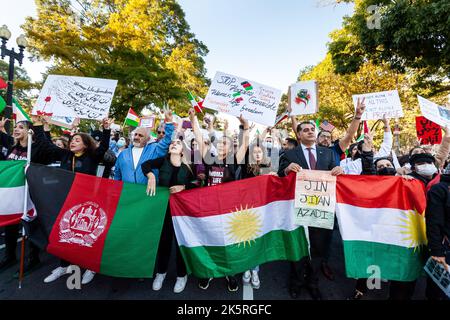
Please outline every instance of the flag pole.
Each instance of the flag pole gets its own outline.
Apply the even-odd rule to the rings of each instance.
[[[19,289],[23,288],[22,287],[22,283],[24,275],[24,270],[25,248],[25,243],[26,237],[25,233],[25,229],[22,225],[22,230],[21,253],[20,261],[19,282]],[[30,165],[31,159],[32,134],[34,132],[30,129],[28,130],[27,153],[27,159],[25,172],[29,165]],[[25,180],[25,188],[23,206],[23,215],[27,216],[27,208],[28,202],[27,204],[28,196],[28,185],[26,177]]]

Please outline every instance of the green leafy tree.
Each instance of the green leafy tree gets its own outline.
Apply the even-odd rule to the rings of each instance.
[[[111,109],[111,115],[122,121],[131,105],[138,113],[144,106],[154,103],[159,106],[168,104],[178,112],[188,108],[186,97],[187,89],[205,95],[207,82],[204,58],[208,51],[205,45],[196,39],[190,31],[183,11],[175,0],[51,0],[36,0],[37,10],[37,18],[28,17],[23,27],[30,42],[30,49],[34,58],[53,62],[47,73],[116,79],[119,81]]]

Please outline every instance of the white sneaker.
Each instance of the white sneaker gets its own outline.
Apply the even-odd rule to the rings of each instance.
[[[258,274],[258,271],[252,270],[251,273],[251,284],[254,290],[255,289],[259,289],[260,287],[260,282]]]
[[[187,275],[183,277],[177,277],[177,279],[174,288],[174,293],[181,293],[185,288],[187,283],[187,279],[188,279]]]
[[[81,284],[82,283],[84,285],[90,283],[93,279],[96,273],[90,270],[86,270],[83,275]]]
[[[245,272],[242,277],[242,280],[244,284],[249,284],[251,279],[251,273],[249,270]]]
[[[159,291],[162,287],[164,280],[166,276],[166,273],[163,274],[157,273],[155,279],[154,279],[152,287],[154,291]]]
[[[55,269],[54,269],[51,274],[44,279],[44,283],[50,283],[56,280],[67,273],[67,267],[59,267]]]

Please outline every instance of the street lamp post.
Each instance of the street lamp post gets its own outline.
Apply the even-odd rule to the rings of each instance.
[[[7,55],[9,58],[9,65],[8,74],[7,93],[6,100],[7,106],[5,109],[5,118],[11,119],[12,115],[13,91],[14,69],[14,64],[16,59],[19,63],[21,66],[23,61],[24,55],[24,50],[28,43],[24,35],[19,36],[16,41],[19,48],[19,52],[15,52],[14,48],[8,49],[7,50],[6,45],[7,41],[11,38],[11,33],[5,24],[0,28],[1,48],[0,55],[3,60]],[[6,130],[10,135],[10,125],[8,121],[5,125]]]

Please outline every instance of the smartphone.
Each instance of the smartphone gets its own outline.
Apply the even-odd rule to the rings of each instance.
[[[190,129],[188,128],[192,129],[192,123],[189,121],[184,120],[182,124],[182,128],[185,129]]]

